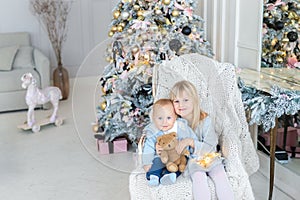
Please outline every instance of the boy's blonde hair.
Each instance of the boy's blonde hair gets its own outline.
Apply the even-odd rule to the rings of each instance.
[[[200,108],[200,102],[199,98],[198,93],[195,87],[191,82],[187,81],[183,80],[185,81],[180,81],[175,84],[172,88],[170,94],[170,99],[173,101],[178,96],[182,96],[183,91],[186,92],[187,95],[190,96],[192,101],[194,105],[193,111],[192,115],[193,115],[192,121],[189,122],[189,124],[194,131],[202,119],[203,120],[207,115],[207,113],[203,112]]]
[[[173,112],[176,114],[174,109],[172,100],[170,99],[161,99],[157,100],[153,105],[152,110],[152,118],[153,116],[158,109],[162,107],[167,105],[171,105],[173,109]]]

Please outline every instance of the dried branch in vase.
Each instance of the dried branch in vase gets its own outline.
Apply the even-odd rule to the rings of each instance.
[[[30,0],[30,9],[33,15],[37,16],[40,21],[43,25],[47,32],[50,41],[56,56],[58,67],[62,66],[62,50],[63,44],[67,37],[67,17],[71,9],[72,1],[68,0]]]
[[[68,71],[63,67],[62,60],[62,50],[63,44],[67,37],[67,17],[70,11],[72,3],[72,0],[30,0],[30,10],[32,11],[33,15],[37,16],[40,21],[46,30],[57,60],[57,68],[53,72],[53,84],[61,90],[62,94],[63,100],[68,98],[69,92],[69,78]]]

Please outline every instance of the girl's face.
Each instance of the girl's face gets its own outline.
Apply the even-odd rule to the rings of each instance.
[[[170,104],[171,105],[167,105],[160,107],[162,108],[155,108],[157,109],[153,117],[153,120],[156,126],[159,130],[166,131],[170,130],[173,126],[176,120],[176,114],[172,105]]]
[[[193,102],[191,97],[184,91],[181,94],[176,97],[173,101],[174,108],[176,113],[182,117],[183,118],[188,119],[192,116],[193,110]]]

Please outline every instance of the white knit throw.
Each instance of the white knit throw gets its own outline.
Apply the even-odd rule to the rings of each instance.
[[[222,153],[225,158],[225,166],[226,172],[233,189],[236,200],[250,200],[254,199],[253,193],[249,179],[249,176],[258,170],[259,166],[258,157],[252,141],[250,135],[241,98],[241,94],[236,83],[235,67],[229,63],[220,63],[208,57],[197,54],[187,54],[169,61],[167,61],[160,65],[154,67],[153,78],[153,87],[156,100],[163,97],[168,98],[170,90],[175,83],[182,80],[187,80],[193,83],[198,90],[201,101],[201,108],[210,115],[215,125],[216,132],[219,134],[219,143],[221,147]],[[148,187],[144,171],[140,164],[130,175],[130,184],[129,189],[132,200],[140,200],[153,199],[170,200],[174,199],[189,200],[193,199],[192,192],[192,184],[191,179],[180,176],[177,180],[175,184],[166,186]],[[209,184],[212,195],[212,199],[217,199],[214,184],[209,177]]]

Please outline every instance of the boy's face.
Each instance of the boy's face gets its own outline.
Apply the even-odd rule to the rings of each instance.
[[[155,114],[154,112],[153,119],[154,123],[159,130],[165,131],[170,130],[173,126],[176,120],[176,115],[174,111],[174,109],[172,105],[166,105],[161,107],[157,106],[155,109]]]

